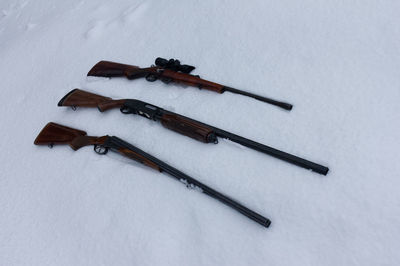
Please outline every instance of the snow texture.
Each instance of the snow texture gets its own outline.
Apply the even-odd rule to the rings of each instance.
[[[1,140],[0,209],[0,265],[399,265],[400,261],[400,154],[399,128],[400,116],[400,1],[288,1],[143,1],[133,0],[111,1],[86,1],[2,0],[0,4]],[[137,98],[331,167],[329,175],[322,176],[227,141],[207,145],[164,129],[161,125],[137,116],[123,115],[117,110],[101,113],[94,109],[57,108],[57,102],[74,87],[116,98]],[[33,145],[33,140],[49,120],[84,130],[90,135],[116,135],[165,161],[271,219],[273,225],[266,229],[204,194],[189,189],[172,178],[114,154],[98,157],[89,146],[76,152],[66,146],[56,146],[52,149]],[[252,99],[228,93],[219,95],[212,92],[141,80],[86,78],[87,71],[101,59],[148,67],[157,56],[178,58],[183,63],[196,65],[194,73],[213,81],[293,103],[295,108],[289,112]]]

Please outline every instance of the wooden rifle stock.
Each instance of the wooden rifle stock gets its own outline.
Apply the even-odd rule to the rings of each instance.
[[[134,71],[140,69],[140,68],[136,66],[123,64],[107,61],[100,61],[91,69],[87,75],[90,76],[112,77],[117,77],[126,76],[127,71]]]
[[[109,136],[96,137],[92,136],[87,136],[85,131],[80,130],[61,125],[53,122],[49,122],[41,131],[37,137],[34,142],[35,145],[47,145],[51,147],[55,144],[68,144],[73,150],[77,150],[85,146],[91,146],[100,147],[105,144]],[[123,147],[121,147],[115,150],[122,155],[148,166],[159,171],[161,171],[159,167],[155,164],[141,155],[133,151]],[[101,153],[101,151],[97,153]]]
[[[82,147],[90,145],[99,145],[104,144],[107,136],[99,137],[95,137],[87,136],[85,131],[80,130],[68,127],[51,122],[44,127],[37,137],[34,142],[35,145],[47,145],[52,146],[55,144],[69,144],[73,150],[77,150]]]
[[[78,107],[97,107],[101,112],[106,111],[110,109],[116,108],[120,108],[126,100],[114,100],[108,97],[106,97],[85,91],[78,89],[74,89],[66,95],[59,101],[58,106],[69,106],[73,108]]]

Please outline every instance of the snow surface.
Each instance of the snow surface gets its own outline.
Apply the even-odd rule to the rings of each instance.
[[[1,0],[0,5],[1,141],[0,208],[0,265],[400,265],[400,162],[399,122],[400,118],[400,1],[136,1],[89,1]],[[222,141],[217,145],[206,145],[164,129],[161,125],[137,116],[124,116],[117,110],[101,113],[94,109],[70,109],[57,107],[57,101],[75,87],[115,98],[138,98],[331,167],[326,177],[302,169],[227,141]],[[90,147],[75,152],[65,146],[50,148],[33,146],[33,140],[49,120],[87,131],[89,135],[116,135],[169,163],[271,219],[273,225],[266,229],[202,193],[187,189],[176,180],[113,154],[98,157]],[[151,65],[157,56],[179,58],[181,62],[197,66],[195,73],[207,79],[293,103],[295,108],[290,112],[244,97],[227,93],[221,94],[142,80],[87,78],[85,73],[101,59],[143,66]]]

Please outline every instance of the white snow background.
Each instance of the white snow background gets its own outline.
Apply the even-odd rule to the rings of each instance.
[[[0,265],[400,265],[400,155],[399,127],[400,115],[400,1],[241,1],[89,1],[1,0],[0,5],[1,140],[0,209]],[[117,110],[101,113],[93,108],[73,110],[57,107],[58,101],[74,87],[115,98],[137,98],[328,166],[331,170],[326,177],[286,163],[228,141],[206,145],[165,129],[161,125],[138,116],[123,115]],[[33,140],[49,120],[83,130],[90,135],[116,135],[165,161],[271,219],[273,225],[266,229],[208,196],[186,188],[174,179],[114,154],[98,157],[89,146],[75,152],[67,146],[46,147],[33,145]],[[246,97],[227,93],[221,95],[208,91],[137,80],[85,77],[90,68],[101,59],[146,67],[158,56],[179,59],[184,63],[197,66],[193,73],[213,81],[292,103],[294,107],[291,113]]]

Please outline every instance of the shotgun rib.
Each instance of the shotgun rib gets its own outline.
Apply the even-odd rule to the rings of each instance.
[[[258,223],[266,228],[270,226],[271,221],[265,217],[251,210],[229,197],[215,190],[195,179],[155,157],[132,145],[115,136],[110,136],[106,135],[101,137],[87,136],[85,131],[75,129],[51,122],[44,127],[35,140],[33,144],[40,145],[69,144],[75,150],[85,146],[94,146],[95,152],[99,154],[106,154],[110,150],[114,151],[126,157],[143,164],[160,172],[164,172],[170,175],[176,179],[184,183],[188,187],[200,191],[209,196],[216,199]]]
[[[164,127],[176,132],[200,141],[206,143],[217,143],[219,137],[230,140],[247,147],[269,155],[279,159],[306,169],[309,169],[320,174],[326,175],[330,169],[321,165],[293,155],[245,138],[221,129],[169,111],[148,103],[134,99],[123,99],[113,100],[113,99],[77,89],[75,89],[62,98],[58,105],[60,106],[83,107],[97,107],[101,112],[113,108],[119,108],[123,114],[136,114],[155,121],[160,121]]]

